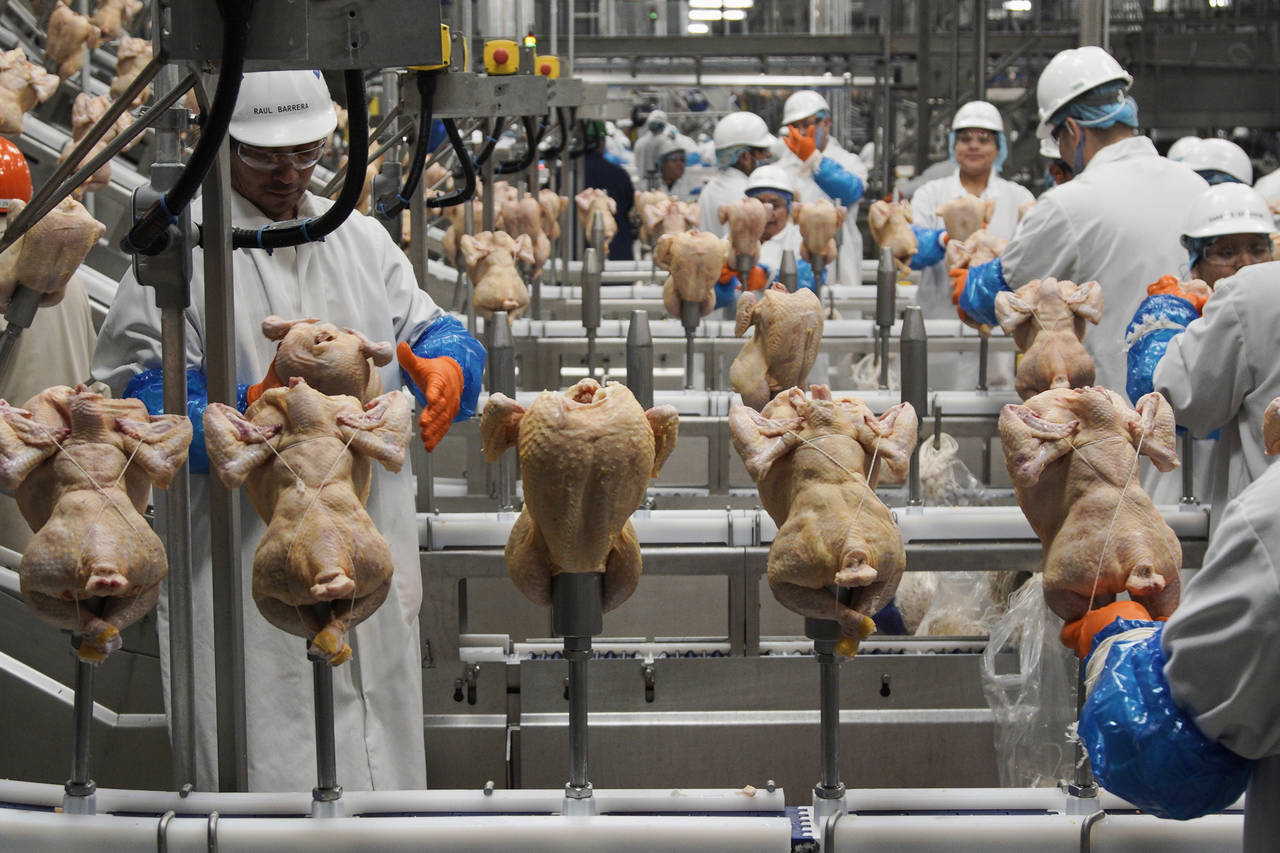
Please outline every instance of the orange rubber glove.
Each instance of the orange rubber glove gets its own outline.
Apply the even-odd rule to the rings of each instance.
[[[427,400],[427,404],[419,416],[418,423],[422,440],[427,451],[431,453],[447,432],[460,407],[460,401],[464,385],[462,369],[458,362],[451,357],[421,358],[414,354],[408,343],[401,341],[396,350],[399,365],[408,373]]]
[[[1145,607],[1136,601],[1117,601],[1105,606],[1088,612],[1082,618],[1065,624],[1060,634],[1061,642],[1076,653],[1079,658],[1083,659],[1090,653],[1095,635],[1116,620],[1121,618],[1133,620],[1154,621]]]
[[[765,268],[759,265],[753,266],[748,275],[748,280],[746,284],[746,289],[752,291],[764,289],[769,284],[767,272]]]
[[[1197,311],[1203,313],[1203,308],[1208,298],[1207,294],[1198,292],[1186,291],[1181,288],[1179,279],[1173,275],[1165,275],[1147,287],[1148,295],[1163,294],[1173,295],[1184,299],[1191,303]]]
[[[789,127],[788,132],[783,138],[786,145],[796,156],[802,162],[807,161],[817,150],[816,138],[817,124],[809,126],[802,134],[796,127]]]
[[[722,267],[717,283],[722,285],[726,284],[731,280],[737,276],[737,271],[725,263]]]
[[[266,374],[262,381],[247,388],[247,402],[251,405],[259,399],[265,391],[279,387],[283,387],[285,383],[281,379],[276,371],[274,357],[273,357]]]

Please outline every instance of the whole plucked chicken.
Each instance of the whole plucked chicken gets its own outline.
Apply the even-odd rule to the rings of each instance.
[[[1180,589],[1181,544],[1159,513],[1137,479],[1138,455],[1148,456],[1161,472],[1178,468],[1172,409],[1162,395],[1153,392],[1140,398],[1135,411],[1119,393],[1095,385],[1085,388],[1054,388],[1030,398],[1023,405],[1007,404],[999,416],[999,428],[1007,467],[1020,507],[1042,544],[1045,601],[1049,608],[1066,622],[1074,621],[1126,591],[1155,617],[1169,616],[1178,604]]]
[[[967,193],[962,196],[951,200],[936,208],[936,214],[942,218],[945,230],[949,240],[963,241],[983,227],[990,221],[995,209],[995,201],[990,199],[984,200]]]
[[[164,546],[143,517],[152,485],[165,488],[185,461],[192,434],[191,421],[180,415],[151,416],[138,399],[107,399],[83,387],[55,386],[35,396],[20,409],[0,401],[0,485],[15,491],[18,506],[34,533],[19,566],[21,591],[31,608],[44,620],[79,635],[79,659],[97,663],[121,646],[120,632],[153,608],[168,568]]]
[[[948,269],[967,268],[987,263],[1002,255],[1009,241],[994,234],[985,228],[980,228],[972,233],[964,240],[949,239],[946,248],[945,258]]]
[[[519,590],[534,603],[550,606],[552,577],[563,572],[603,572],[602,607],[607,612],[622,604],[636,588],[641,570],[641,554],[630,518],[644,497],[649,479],[656,477],[674,447],[678,433],[678,415],[672,406],[660,406],[644,411],[626,386],[612,382],[603,387],[588,377],[562,394],[544,391],[528,409],[499,393],[492,395],[482,414],[481,433],[486,460],[495,461],[512,445],[517,445],[525,502],[506,545],[505,556],[509,574]]]
[[[373,459],[394,473],[401,467],[412,432],[412,410],[406,396],[397,389],[363,404],[354,396],[323,394],[296,376],[286,386],[269,389],[242,414],[232,407],[212,402],[205,411],[204,428],[211,465],[228,489],[244,484],[250,501],[268,527],[254,554],[252,594],[262,616],[282,630],[309,640],[309,653],[337,667],[352,657],[345,633],[369,617],[387,597],[394,568],[390,549],[366,511]]]
[[[112,96],[105,94],[93,96],[80,92],[73,102],[71,115],[72,129],[72,139],[64,148],[59,159],[60,164],[66,159],[79,141],[87,134],[89,130],[107,111],[113,101]],[[132,116],[126,110],[103,135],[99,142],[85,155],[85,160],[92,158],[132,124]],[[110,184],[111,164],[108,160],[75,190],[78,198],[86,192],[101,190]],[[138,136],[126,146],[124,151],[138,142],[142,137]]]
[[[459,264],[460,252],[460,237],[467,232],[465,225],[465,205],[470,204],[472,208],[472,233],[482,230],[483,214],[483,201],[476,197],[469,202],[444,208],[444,215],[451,221],[441,240],[443,257],[452,264]],[[500,208],[494,208],[495,230],[502,230],[503,226]]]
[[[509,319],[519,318],[529,303],[529,292],[516,266],[517,259],[532,264],[534,259],[528,236],[523,234],[514,240],[506,231],[481,232],[474,237],[464,234],[460,239],[460,249],[466,264],[468,276],[474,287],[473,299],[476,310],[482,317],[489,318],[496,311],[507,311]]]
[[[150,41],[125,35],[120,39],[117,49],[117,73],[111,82],[109,92],[113,99],[121,97],[137,77],[140,72],[152,60],[153,50]],[[147,86],[132,102],[133,107],[140,106],[149,96],[151,86]]]
[[[638,207],[640,224],[639,237],[644,244],[652,248],[663,235],[678,233],[695,228],[698,221],[698,208],[696,203],[683,202],[657,191],[649,193],[642,193],[637,195],[657,196],[661,198],[652,199],[643,207]]]
[[[513,238],[525,237],[530,245],[533,261],[532,273],[535,277],[550,256],[551,249],[550,240],[544,230],[542,220],[544,210],[535,196],[527,196],[520,200],[504,202],[502,208],[503,230]]]
[[[67,284],[95,244],[105,233],[106,227],[90,215],[85,207],[73,198],[67,197],[37,222],[0,255],[0,311],[7,308],[19,284],[41,294],[40,305],[45,307],[59,303],[63,298]],[[25,206],[21,201],[12,201],[9,207],[9,217],[16,216]]]
[[[1082,343],[1088,321],[1096,325],[1101,320],[1103,296],[1101,287],[1095,280],[1078,285],[1073,282],[1048,278],[1032,281],[1013,292],[1003,291],[995,298],[995,313],[1003,330],[1012,336],[1016,345],[1023,354],[1018,363],[1014,386],[1023,401],[1051,388],[1078,388],[1092,385],[1095,377],[1094,361]]]
[[[272,315],[264,319],[261,328],[265,338],[279,342],[270,369],[274,374],[274,384],[282,386],[295,376],[305,379],[310,386],[321,393],[332,396],[351,395],[365,403],[382,394],[382,384],[378,368],[389,364],[394,354],[390,343],[373,341],[356,330],[311,318],[288,320]]]
[[[822,200],[817,202],[795,203],[792,209],[792,218],[799,228],[802,240],[800,252],[802,258],[812,264],[833,262],[838,254],[834,237],[844,223],[846,212],[845,207],[835,205],[828,201]]]
[[[544,188],[539,190],[537,197],[538,203],[542,209],[541,222],[542,230],[549,240],[554,242],[561,236],[561,219],[570,202],[567,197],[559,195],[551,189]]]
[[[813,385],[807,397],[798,387],[782,392],[759,413],[745,406],[733,406],[729,419],[733,443],[756,484],[762,503],[779,528],[770,548],[767,569],[770,587],[780,604],[804,616],[838,621],[843,635],[856,644],[874,631],[872,616],[891,601],[905,566],[905,548],[896,521],[874,492],[881,465],[901,477],[906,471],[916,441],[917,419],[911,404],[901,402],[877,419],[860,398],[833,397],[826,385]]]
[[[746,406],[759,411],[779,391],[803,384],[813,365],[820,347],[824,322],[822,305],[813,291],[804,288],[790,294],[782,284],[776,283],[759,294],[748,290],[739,296],[736,312],[735,334],[740,337],[751,327],[756,328],[753,337],[746,341],[729,369],[732,388],[741,395]]]
[[[59,78],[66,79],[80,70],[83,66],[85,46],[92,50],[100,47],[102,32],[85,16],[72,11],[63,0],[58,0],[51,12],[48,22],[44,58],[57,64],[57,74]]]
[[[0,52],[0,133],[17,136],[23,132],[23,116],[37,104],[48,100],[58,88],[60,80],[57,75],[46,72],[44,68],[29,60],[20,46],[8,51]]]
[[[580,223],[587,244],[606,254],[609,246],[617,231],[617,225],[615,217],[617,212],[617,204],[603,189],[589,188],[580,192],[574,197]],[[601,218],[604,231],[603,245],[595,246],[593,242],[593,224],[598,214]]]
[[[716,297],[714,288],[727,257],[728,243],[710,232],[694,230],[664,235],[656,244],[653,255],[656,265],[671,272],[663,286],[663,305],[672,317],[681,318],[682,302],[700,303],[700,315],[705,316],[714,310]]]
[[[904,276],[910,273],[910,260],[918,250],[918,241],[911,227],[913,219],[909,202],[888,202],[878,199],[868,208],[868,225],[873,238],[880,249],[890,248],[899,272]]]
[[[90,20],[92,24],[98,28],[104,40],[113,40],[121,37],[123,29],[143,7],[143,0],[98,0],[95,11]]]
[[[728,205],[721,205],[717,211],[720,224],[728,224],[728,234],[731,252],[730,259],[736,266],[742,266],[738,260],[746,256],[754,266],[759,257],[761,240],[768,221],[768,209],[759,199],[748,197]],[[815,244],[821,238],[815,236]]]

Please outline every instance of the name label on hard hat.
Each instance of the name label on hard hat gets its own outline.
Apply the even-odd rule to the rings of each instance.
[[[305,102],[300,102],[296,103],[284,104],[273,106],[253,107],[253,114],[258,115],[269,115],[297,111],[304,111],[310,108],[309,104]]]

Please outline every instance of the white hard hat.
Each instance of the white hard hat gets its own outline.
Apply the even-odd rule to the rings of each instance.
[[[749,193],[755,190],[770,189],[782,190],[794,196],[795,192],[794,184],[790,172],[785,168],[776,164],[769,164],[756,168],[749,176],[745,191]]]
[[[1176,140],[1168,149],[1167,158],[1174,161],[1184,161],[1192,150],[1197,147],[1202,140],[1196,136],[1183,136]]]
[[[661,162],[664,157],[673,153],[685,154],[685,149],[679,140],[665,135],[659,136],[659,141],[655,155],[655,162]]]
[[[1062,50],[1044,67],[1037,84],[1037,98],[1040,122],[1037,128],[1037,137],[1044,138],[1049,136],[1053,128],[1048,121],[1059,109],[1095,87],[1116,80],[1123,80],[1126,85],[1132,84],[1132,78],[1111,55],[1097,45]]]
[[[659,122],[666,124],[668,122],[668,118],[665,112],[659,109],[655,109],[650,112],[646,118],[646,125]]]
[[[1061,159],[1061,154],[1058,146],[1056,142],[1048,137],[1040,140],[1039,152],[1040,156],[1054,160]]]
[[[1225,183],[1211,187],[1197,198],[1191,207],[1191,212],[1181,240],[1185,246],[1189,238],[1217,237],[1229,234],[1245,233],[1250,234],[1269,234],[1275,230],[1274,220],[1267,203],[1257,191],[1244,184]]]
[[[1252,185],[1253,173],[1251,161],[1247,154],[1238,144],[1225,139],[1210,138],[1201,140],[1182,157],[1181,162],[1197,171],[1213,170],[1224,173],[1247,185]]]
[[[337,126],[337,119],[328,88],[319,71],[291,70],[245,73],[241,84],[239,94],[229,127],[229,135],[238,141],[261,147],[285,147],[327,139]]]
[[[746,146],[756,148],[769,148],[777,141],[761,117],[751,112],[733,112],[721,118],[715,126],[713,134],[713,145],[718,150],[732,148],[736,146]]]
[[[954,131],[969,128],[988,129],[996,132],[1003,133],[1004,129],[1003,121],[998,109],[992,104],[986,101],[976,100],[964,104],[956,113],[950,128]]]
[[[785,126],[810,117],[821,111],[831,111],[825,98],[817,92],[812,90],[801,90],[790,95],[784,103],[782,122]]]

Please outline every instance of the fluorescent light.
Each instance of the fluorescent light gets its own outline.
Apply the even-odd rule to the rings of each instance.
[[[743,9],[726,9],[723,13],[724,20],[729,21],[740,21],[746,19],[746,11]]]
[[[1031,11],[1032,5],[1031,0],[1004,0],[1002,5],[1004,10],[1018,12],[1027,12]]]
[[[720,21],[723,17],[722,12],[718,9],[689,9],[688,16],[690,20],[699,21]]]
[[[692,34],[705,34],[709,33],[709,24],[698,22],[691,22],[687,24],[687,33]]]
[[[749,9],[754,7],[754,0],[723,0],[723,6],[727,9]]]
[[[717,9],[721,8],[721,0],[689,0],[689,4],[691,8],[700,9]]]

